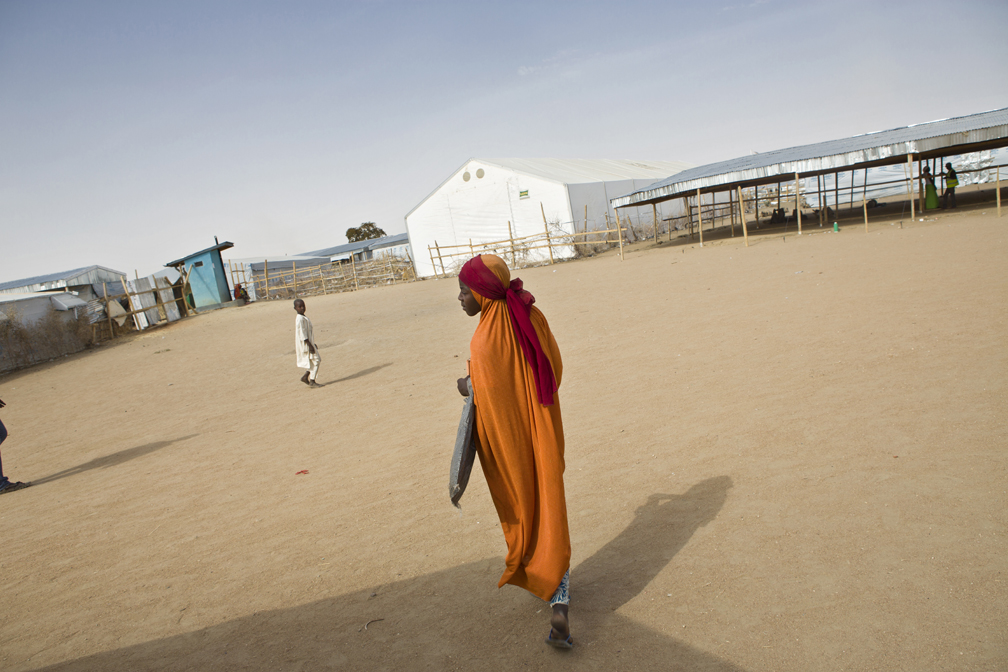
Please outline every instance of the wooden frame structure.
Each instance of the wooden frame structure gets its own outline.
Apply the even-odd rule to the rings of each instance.
[[[939,172],[948,157],[1008,146],[1008,107],[998,110],[831,141],[748,156],[686,170],[648,187],[609,201],[614,210],[683,199],[690,213],[688,199],[695,196],[699,205],[708,193],[714,202],[717,194],[727,192],[734,234],[734,204],[738,204],[741,216],[747,202],[752,203],[758,227],[760,212],[760,189],[777,183],[778,208],[780,212],[780,186],[789,182],[794,184],[793,200],[798,234],[802,234],[801,181],[815,177],[820,210],[820,225],[830,204],[824,176],[834,175],[833,211],[839,213],[842,196],[849,190],[848,208],[853,211],[857,186],[854,176],[861,170],[865,178],[861,190],[861,207],[867,232],[867,169],[906,163],[905,177],[911,220],[915,218],[918,201],[923,208],[923,183],[921,173],[925,163],[938,163]],[[842,192],[839,188],[839,173],[852,172],[851,186]],[[996,198],[1000,203],[1000,165],[980,168],[983,172],[997,170]],[[746,201],[743,192],[753,190],[753,197]],[[702,245],[702,213],[698,215]],[[919,186],[916,197],[912,186],[915,180]],[[978,171],[957,170],[960,175]],[[748,246],[748,231],[743,232]]]

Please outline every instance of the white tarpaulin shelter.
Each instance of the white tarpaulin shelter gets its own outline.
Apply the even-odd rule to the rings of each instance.
[[[691,166],[684,162],[571,159],[473,159],[466,162],[434,191],[405,216],[406,226],[417,275],[422,277],[436,275],[427,248],[434,245],[458,245],[477,244],[544,233],[544,214],[552,234],[574,233],[589,230],[603,230],[615,225],[615,216],[608,200],[667,178]],[[649,206],[626,212],[634,225],[652,226],[653,210]],[[529,252],[539,260],[548,260],[549,250],[540,249]],[[554,256],[573,256],[573,251],[570,247],[553,249]]]

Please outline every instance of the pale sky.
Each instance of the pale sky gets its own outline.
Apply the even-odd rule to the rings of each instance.
[[[1008,2],[776,2],[503,2],[133,2],[0,0],[0,282],[96,264],[143,275],[159,270],[164,263],[213,244],[213,236],[236,243],[230,256],[271,258],[344,243],[346,228],[371,220],[391,234],[405,232],[404,215],[469,158],[538,157],[679,160],[695,164],[1008,106]]]

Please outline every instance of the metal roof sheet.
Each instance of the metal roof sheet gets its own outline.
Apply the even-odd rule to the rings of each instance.
[[[845,138],[750,155],[684,170],[642,189],[611,200],[613,207],[621,207],[676,197],[702,189],[741,182],[767,181],[779,176],[786,179],[796,173],[830,172],[872,162],[896,163],[909,154],[938,151],[945,148],[1004,140],[1008,145],[1008,107],[983,113],[935,121]]]
[[[335,255],[361,251],[371,249],[375,249],[408,243],[408,234],[402,233],[362,241],[358,241],[328,248],[301,253],[299,256],[312,257],[330,257]]]
[[[122,272],[98,265],[94,265],[70,270],[0,283],[0,292],[36,285],[60,281],[64,281],[68,284],[90,284],[89,280],[78,283],[70,283],[69,281],[85,276],[89,273],[96,270],[103,270],[117,276],[125,275]]]
[[[232,242],[226,241],[187,255],[171,262],[164,264],[164,266],[169,267],[177,266],[181,264],[186,260],[206,253],[215,250],[223,250],[231,248],[234,246]]]

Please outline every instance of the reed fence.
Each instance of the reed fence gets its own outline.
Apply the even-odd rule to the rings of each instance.
[[[415,281],[416,277],[412,262],[408,255],[405,259],[390,254],[364,261],[359,261],[352,258],[347,261],[299,268],[295,261],[290,269],[270,268],[268,260],[264,260],[263,273],[253,272],[251,280],[257,299],[289,299],[359,290],[374,287]]]

